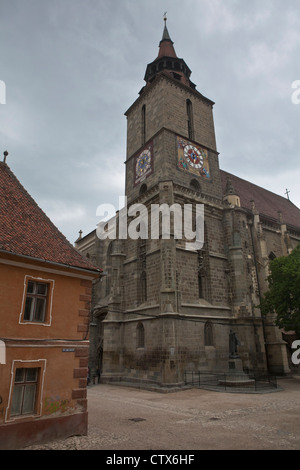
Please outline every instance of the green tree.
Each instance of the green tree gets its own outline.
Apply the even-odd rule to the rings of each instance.
[[[269,289],[263,296],[260,307],[263,315],[273,313],[277,316],[275,322],[278,327],[283,328],[287,331],[295,331],[296,335],[300,338],[300,243],[291,253],[290,255],[276,258],[270,262],[270,273],[268,277]]]

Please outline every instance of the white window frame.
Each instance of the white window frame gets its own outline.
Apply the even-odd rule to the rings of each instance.
[[[6,345],[4,341],[2,340],[0,340],[0,364],[1,364],[5,365],[6,363]]]

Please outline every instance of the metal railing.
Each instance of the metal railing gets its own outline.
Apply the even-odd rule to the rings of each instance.
[[[258,370],[257,371],[251,370],[245,371],[245,376],[235,376],[231,374],[219,372],[213,372],[190,370],[186,370],[184,373],[184,379],[185,385],[206,389],[230,391],[259,391],[277,389],[277,378],[266,371]]]

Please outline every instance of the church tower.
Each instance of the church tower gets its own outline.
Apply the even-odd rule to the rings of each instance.
[[[255,274],[241,245],[247,216],[237,207],[230,205],[231,190],[223,197],[221,174],[215,135],[213,112],[214,102],[202,95],[190,79],[191,71],[183,59],[178,57],[168,31],[165,17],[163,34],[156,59],[146,67],[145,84],[136,100],[125,113],[127,120],[127,138],[125,194],[127,198],[128,224],[137,219],[136,231],[140,236],[115,239],[95,240],[97,261],[107,274],[106,280],[100,283],[94,293],[93,318],[91,332],[92,369],[101,369],[103,381],[135,381],[167,387],[183,385],[185,370],[224,371],[228,366],[229,345],[228,340],[230,331],[234,331],[240,340],[240,355],[244,368],[266,368],[263,331],[261,318],[255,312],[249,288]],[[190,247],[185,231],[179,237],[176,228],[176,208],[182,214],[187,206],[193,215],[193,231],[197,225],[197,207],[202,209],[202,245]],[[164,218],[153,219],[153,209],[160,212],[162,208],[169,209]],[[139,216],[146,207],[146,217],[141,220]],[[119,226],[121,222],[121,212],[116,217]],[[246,261],[250,268],[244,270]]]
[[[170,180],[187,188],[197,188],[199,192],[220,199],[222,195],[213,118],[213,107],[214,103],[196,90],[196,86],[190,80],[191,71],[183,59],[178,58],[168,31],[165,17],[165,24],[157,58],[147,66],[144,79],[146,84],[140,92],[139,97],[127,111],[127,148],[126,171],[126,194],[129,202],[137,198],[141,192],[160,181]]]

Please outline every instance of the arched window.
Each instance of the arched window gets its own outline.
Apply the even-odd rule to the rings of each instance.
[[[200,184],[196,179],[192,179],[190,182],[190,188],[195,191],[197,192],[201,192],[201,188]]]
[[[140,195],[144,194],[147,190],[147,186],[145,183],[141,185],[139,192]]]
[[[199,299],[203,299],[204,298],[203,287],[203,277],[201,272],[198,272],[198,285]]]
[[[139,348],[144,348],[145,342],[145,333],[143,324],[141,322],[139,323],[138,324],[136,330],[136,347]]]
[[[205,323],[204,330],[204,342],[205,346],[213,346],[213,327],[210,321],[209,321]]]
[[[193,113],[192,102],[188,99],[187,98],[186,103],[187,118],[188,132],[188,136],[190,139],[194,139],[194,132],[193,117]]]
[[[141,301],[142,303],[147,301],[147,280],[146,273],[144,270],[141,275]]]
[[[146,141],[146,107],[145,103],[142,107],[141,124],[141,129],[142,145],[144,145]]]
[[[111,288],[112,268],[112,260],[111,258],[113,250],[113,240],[109,245],[107,250],[106,265],[107,276],[106,277],[106,284],[105,295],[109,295],[110,293]]]

